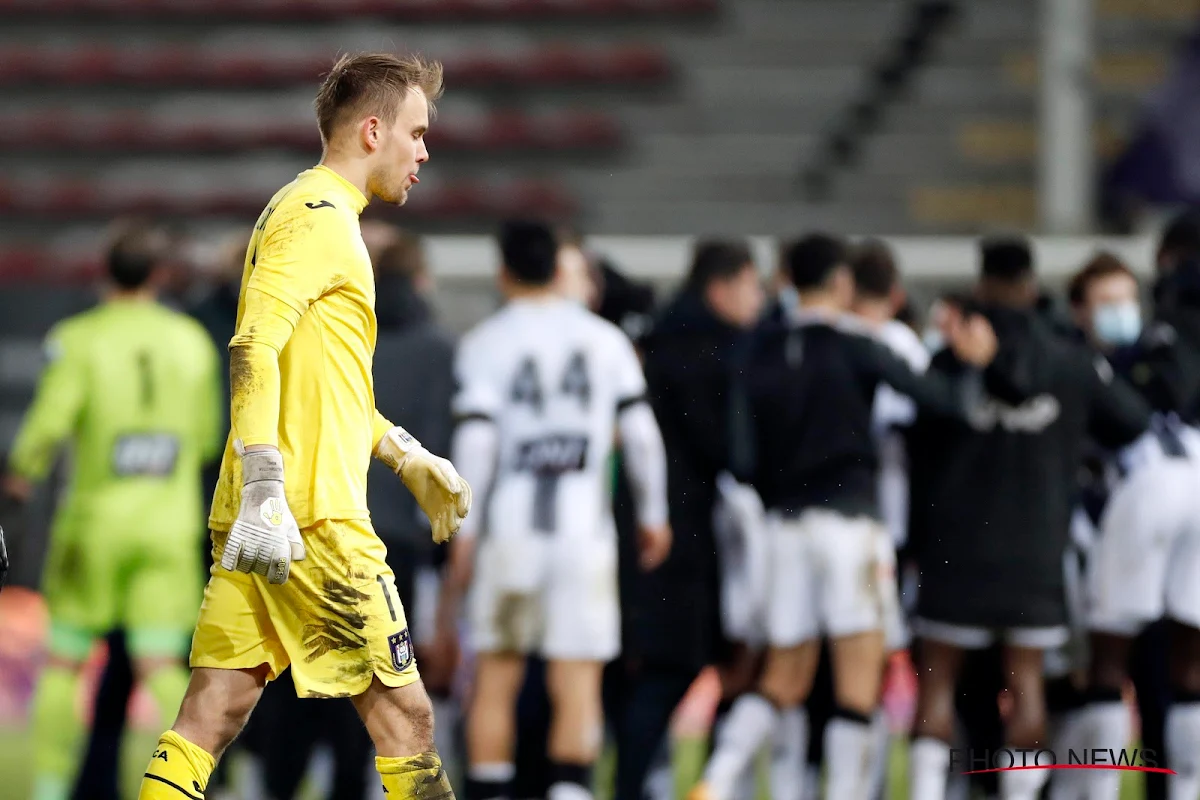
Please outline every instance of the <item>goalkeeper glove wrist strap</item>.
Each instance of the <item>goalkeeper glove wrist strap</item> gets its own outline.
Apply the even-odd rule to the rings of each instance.
[[[389,430],[380,441],[376,449],[376,456],[394,471],[399,472],[408,456],[419,451],[423,448],[422,444],[402,427],[397,426]]]
[[[273,450],[246,452],[242,457],[243,485],[263,481],[271,481],[284,482],[282,454],[277,451]]]

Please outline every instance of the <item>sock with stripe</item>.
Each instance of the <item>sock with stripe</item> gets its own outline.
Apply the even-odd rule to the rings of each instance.
[[[1086,750],[1096,749],[1119,751],[1127,746],[1132,736],[1132,720],[1130,710],[1126,707],[1119,689],[1105,689],[1097,687],[1089,692],[1088,703],[1070,720],[1072,729],[1063,734],[1078,740],[1065,742],[1069,746],[1060,748],[1060,752],[1067,752],[1071,746]],[[1065,779],[1059,783],[1077,784],[1085,789],[1080,795],[1092,800],[1116,800],[1120,792],[1121,773],[1113,770],[1098,770],[1078,771],[1070,770],[1061,775],[1055,775],[1055,780]]]
[[[375,761],[377,771],[380,775],[387,800],[454,800],[454,794],[437,752],[426,752],[412,756],[389,758],[377,757]]]
[[[1168,792],[1170,798],[1194,798],[1200,795],[1200,696],[1177,692],[1167,714],[1165,734],[1166,756],[1166,765],[1177,773],[1168,777]]]
[[[510,762],[476,764],[468,767],[466,778],[465,793],[467,800],[509,800],[512,796],[512,786],[516,773],[515,764]]]
[[[947,781],[951,758],[951,747],[947,743],[932,737],[920,736],[912,740],[909,751],[909,800],[943,800],[947,795]]]
[[[75,704],[79,686],[79,673],[72,669],[52,666],[44,669],[39,678],[33,702],[34,787],[33,800],[66,800],[71,793],[73,780],[80,761],[84,729]]]
[[[736,796],[738,787],[744,780],[748,767],[774,732],[779,719],[778,708],[769,700],[759,693],[746,693],[736,700],[715,739],[715,748],[705,770],[703,779],[712,797],[722,800]]]
[[[205,787],[215,766],[215,760],[211,754],[188,741],[174,731],[166,731],[159,740],[143,778],[137,800],[203,800]]]
[[[804,800],[805,765],[808,748],[808,723],[806,707],[800,706],[782,711],[773,737],[770,773],[770,794],[773,800]],[[753,775],[747,781],[753,784]]]
[[[550,784],[547,794],[547,800],[593,800],[592,787],[592,771],[590,765],[572,764],[555,762],[550,765]]]
[[[1049,779],[1050,771],[1046,770],[1009,770],[1000,773],[999,778],[1000,797],[1004,800],[1038,800],[1045,785]],[[1014,746],[1009,746],[1005,748],[1011,752],[1017,752],[1018,748]]]
[[[861,713],[847,709],[838,709],[827,725],[824,738],[826,771],[825,797],[829,800],[856,800],[867,796],[875,738],[870,717]]]

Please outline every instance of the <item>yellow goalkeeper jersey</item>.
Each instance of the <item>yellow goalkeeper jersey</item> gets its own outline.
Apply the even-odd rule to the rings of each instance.
[[[209,521],[214,530],[228,530],[237,518],[242,484],[241,465],[232,443],[277,445],[283,455],[287,501],[301,529],[324,519],[367,519],[366,480],[373,447],[389,424],[375,413],[371,363],[376,342],[375,289],[371,263],[361,235],[358,218],[368,201],[358,189],[327,167],[318,166],[304,172],[275,195],[259,217],[246,252],[233,347],[248,344],[268,345],[278,352],[280,386],[278,430],[237,430],[237,412],[226,446]],[[235,374],[233,403],[236,411],[238,378]]]

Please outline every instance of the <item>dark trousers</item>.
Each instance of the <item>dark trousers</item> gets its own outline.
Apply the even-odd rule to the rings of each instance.
[[[617,759],[614,792],[614,800],[642,800],[647,776],[666,738],[671,717],[700,671],[680,666],[644,666],[631,672],[621,660],[611,665],[606,672],[606,715],[615,740]]]
[[[95,699],[93,724],[86,751],[73,794],[74,800],[120,800],[120,749],[125,729],[128,704],[134,687],[134,676],[132,663],[125,645],[124,631],[117,630],[107,635],[108,659]]]
[[[808,743],[807,764],[811,767],[820,768],[824,757],[824,735],[825,727],[832,718],[836,709],[836,703],[831,655],[828,640],[822,640],[817,669],[810,693],[805,703],[805,710],[807,714],[809,735]]]
[[[517,799],[544,797],[549,789],[550,777],[550,762],[548,752],[548,738],[551,721],[551,705],[545,682],[546,674],[546,663],[538,657],[529,657],[527,663],[524,684],[518,698],[516,712],[516,745],[514,759],[516,771],[513,783],[513,797]]]
[[[956,709],[967,738],[967,747],[975,752],[993,752],[1006,746],[1004,725],[1000,714],[998,698],[1005,685],[1003,670],[1003,654],[1000,646],[996,645],[987,649],[966,651],[959,676],[956,697]],[[990,795],[998,794],[998,777],[994,772],[969,776],[972,784]]]
[[[1165,749],[1165,718],[1171,702],[1171,695],[1168,660],[1169,624],[1163,619],[1147,627],[1135,642],[1131,659],[1130,670],[1131,678],[1134,685],[1141,724],[1141,747],[1155,751],[1161,759]],[[1166,775],[1147,772],[1145,776],[1145,800],[1166,800]]]
[[[320,743],[328,744],[334,753],[335,769],[329,800],[361,800],[366,796],[372,747],[370,739],[349,699],[305,700],[298,699],[287,672],[269,684],[255,713],[274,730],[263,742],[264,774],[267,791],[272,800],[292,800],[305,774],[313,749]]]

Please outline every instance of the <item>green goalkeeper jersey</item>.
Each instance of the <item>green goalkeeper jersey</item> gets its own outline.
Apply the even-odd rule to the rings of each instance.
[[[125,536],[187,535],[203,531],[204,511],[200,480],[201,466],[219,453],[223,439],[218,354],[206,331],[194,320],[154,302],[138,299],[114,299],[59,323],[46,338],[47,364],[11,452],[9,467],[12,473],[37,482],[46,477],[62,444],[71,445],[70,482],[56,515],[54,536],[112,539]]]

